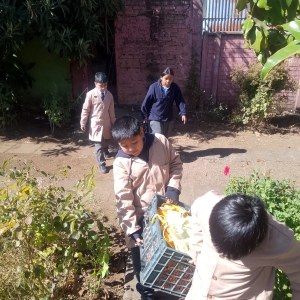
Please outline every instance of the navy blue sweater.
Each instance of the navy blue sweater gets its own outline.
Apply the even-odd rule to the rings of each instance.
[[[150,121],[160,121],[158,122],[167,121],[171,121],[173,118],[173,104],[175,100],[175,102],[179,112],[179,116],[186,115],[186,105],[181,91],[179,87],[176,83],[172,82],[166,95],[162,88],[161,81],[160,79],[151,85],[150,86],[143,102],[141,108],[142,119],[147,119]]]

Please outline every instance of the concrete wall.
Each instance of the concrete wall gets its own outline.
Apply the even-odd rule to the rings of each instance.
[[[163,0],[159,1],[151,0],[125,0],[125,7],[126,9],[124,14],[119,16],[115,25],[115,46],[117,78],[118,100],[119,104],[141,104],[147,91],[148,86],[159,78],[159,73],[164,67],[169,66],[173,68],[175,72],[175,76],[174,81],[183,89],[185,81],[187,77],[191,60],[192,49],[196,49],[195,50],[200,62],[201,36],[202,10],[202,0]]]
[[[241,65],[247,65],[253,61],[257,61],[257,58],[253,50],[246,49],[245,46],[243,35],[239,33],[234,33],[212,34],[205,33],[203,37],[203,48],[201,64],[201,74],[200,85],[205,91],[207,97],[212,96],[212,99],[218,104],[222,103],[232,107],[236,106],[236,100],[239,94],[239,88],[231,82],[229,76],[234,66]],[[298,82],[300,77],[299,58],[293,57],[287,61],[287,66],[290,71],[291,76]],[[284,109],[291,111],[295,110],[295,108],[300,107],[299,90],[295,93],[289,93],[288,96],[287,102]]]

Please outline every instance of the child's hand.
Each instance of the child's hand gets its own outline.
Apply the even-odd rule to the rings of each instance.
[[[188,263],[196,265],[197,264],[193,261],[195,260],[191,260],[189,261],[188,262]]]
[[[148,123],[148,119],[144,119],[143,122],[144,123]]]
[[[141,246],[139,245],[143,244],[143,240],[139,238],[137,238],[135,242],[136,247],[137,246]]]
[[[179,202],[170,198],[166,197],[166,203],[169,204],[173,204],[177,205],[178,203]]]
[[[84,131],[85,131],[86,127],[85,125],[81,125],[81,130]]]

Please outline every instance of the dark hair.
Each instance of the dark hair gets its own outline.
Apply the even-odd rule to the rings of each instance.
[[[164,68],[161,72],[160,77],[162,77],[169,74],[173,76],[174,76],[174,72],[172,68],[168,67]]]
[[[107,75],[106,77],[105,73],[101,72],[97,72],[95,75],[95,82],[102,83],[107,83],[108,79],[107,81]]]
[[[113,125],[112,128],[112,135],[113,139],[117,141],[117,142],[137,136],[140,132],[140,123],[135,117],[127,115],[129,116],[124,116],[117,119]]]
[[[243,194],[232,194],[224,198],[213,207],[209,220],[209,225],[211,237],[213,243],[218,252],[222,254],[229,259],[237,260],[251,253],[262,242],[268,231],[268,216],[264,202],[257,197],[248,196]]]

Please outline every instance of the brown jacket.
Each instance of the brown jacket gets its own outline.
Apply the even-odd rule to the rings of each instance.
[[[102,101],[97,89],[97,87],[88,92],[82,109],[80,125],[86,125],[88,118],[90,118],[89,138],[91,141],[100,142],[103,136],[104,139],[111,139],[111,126],[115,121],[114,100],[112,94],[106,90],[104,99]]]
[[[193,218],[193,231],[191,237],[194,259],[196,258],[196,268],[191,288],[185,300],[198,300],[211,299],[218,300],[222,299],[231,300],[241,299],[246,300],[271,300],[273,292],[276,268],[281,269],[289,278],[293,292],[292,299],[296,300],[300,299],[300,243],[295,239],[293,231],[284,224],[276,221],[269,215],[269,230],[267,236],[260,246],[247,256],[237,261],[228,260],[218,253],[211,242],[209,227],[209,219],[212,208],[223,196],[218,195],[214,192],[209,192],[201,197],[196,199],[191,209]]]
[[[117,206],[117,213],[120,225],[127,237],[141,228],[138,223],[143,216],[144,212],[153,198],[154,193],[164,194],[168,185],[180,191],[181,187],[180,183],[182,176],[182,163],[179,155],[166,137],[160,134],[155,134],[153,143],[149,150],[149,159],[148,163],[138,157],[116,157],[113,164],[114,182],[114,189]],[[134,243],[133,239],[129,238],[125,241],[129,248],[134,247]]]

